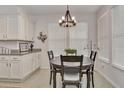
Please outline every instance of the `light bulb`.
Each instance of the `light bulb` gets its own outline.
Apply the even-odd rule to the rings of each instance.
[[[65,18],[66,17],[62,16],[62,20],[65,20]]]
[[[72,20],[75,20],[75,17],[73,15]]]
[[[63,20],[59,20],[59,23],[63,22],[61,21]]]

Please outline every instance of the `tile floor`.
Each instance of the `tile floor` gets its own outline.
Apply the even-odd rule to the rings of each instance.
[[[27,79],[25,81],[21,82],[0,82],[0,87],[3,88],[52,88],[52,84],[50,87],[49,82],[49,70],[39,70],[36,72]],[[102,77],[99,73],[95,72],[95,77],[94,75],[95,79],[95,87],[98,88],[112,88],[112,85]],[[57,76],[57,88],[61,88],[62,87],[61,82],[61,80],[59,74]],[[85,88],[86,86],[86,78],[84,75],[82,82],[82,87]],[[67,86],[67,88],[75,88],[75,86]]]

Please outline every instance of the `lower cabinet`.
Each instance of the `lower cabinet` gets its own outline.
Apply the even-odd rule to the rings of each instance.
[[[0,79],[22,79],[24,78],[34,71],[40,67],[39,61],[40,63],[39,57],[39,53],[33,53],[29,54],[20,56],[0,56]]]
[[[9,76],[9,66],[8,61],[0,61],[0,78],[8,78]]]
[[[11,60],[10,67],[10,78],[13,79],[21,79],[22,78],[22,74],[21,69],[22,68],[21,65],[21,61],[19,61],[13,60],[12,62]]]
[[[3,59],[0,59],[0,78],[14,79],[12,78],[20,79],[21,77],[21,70],[20,72],[21,66],[20,68],[21,64],[20,66],[21,60],[11,60],[11,57],[7,56],[8,57],[4,56],[6,57],[0,57],[1,58]],[[15,58],[15,57],[14,56],[14,58]],[[7,60],[6,61],[6,59],[7,59]]]

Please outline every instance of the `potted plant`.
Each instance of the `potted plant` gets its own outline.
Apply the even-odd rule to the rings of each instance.
[[[77,50],[75,49],[68,48],[63,50],[66,52],[66,55],[71,54],[73,55],[74,53],[76,56]]]

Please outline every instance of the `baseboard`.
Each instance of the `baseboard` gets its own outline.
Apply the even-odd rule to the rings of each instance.
[[[103,73],[100,71],[96,69],[94,70],[99,73],[101,75],[110,83],[111,83],[114,88],[120,88],[120,86],[119,86],[115,83],[108,77]]]

